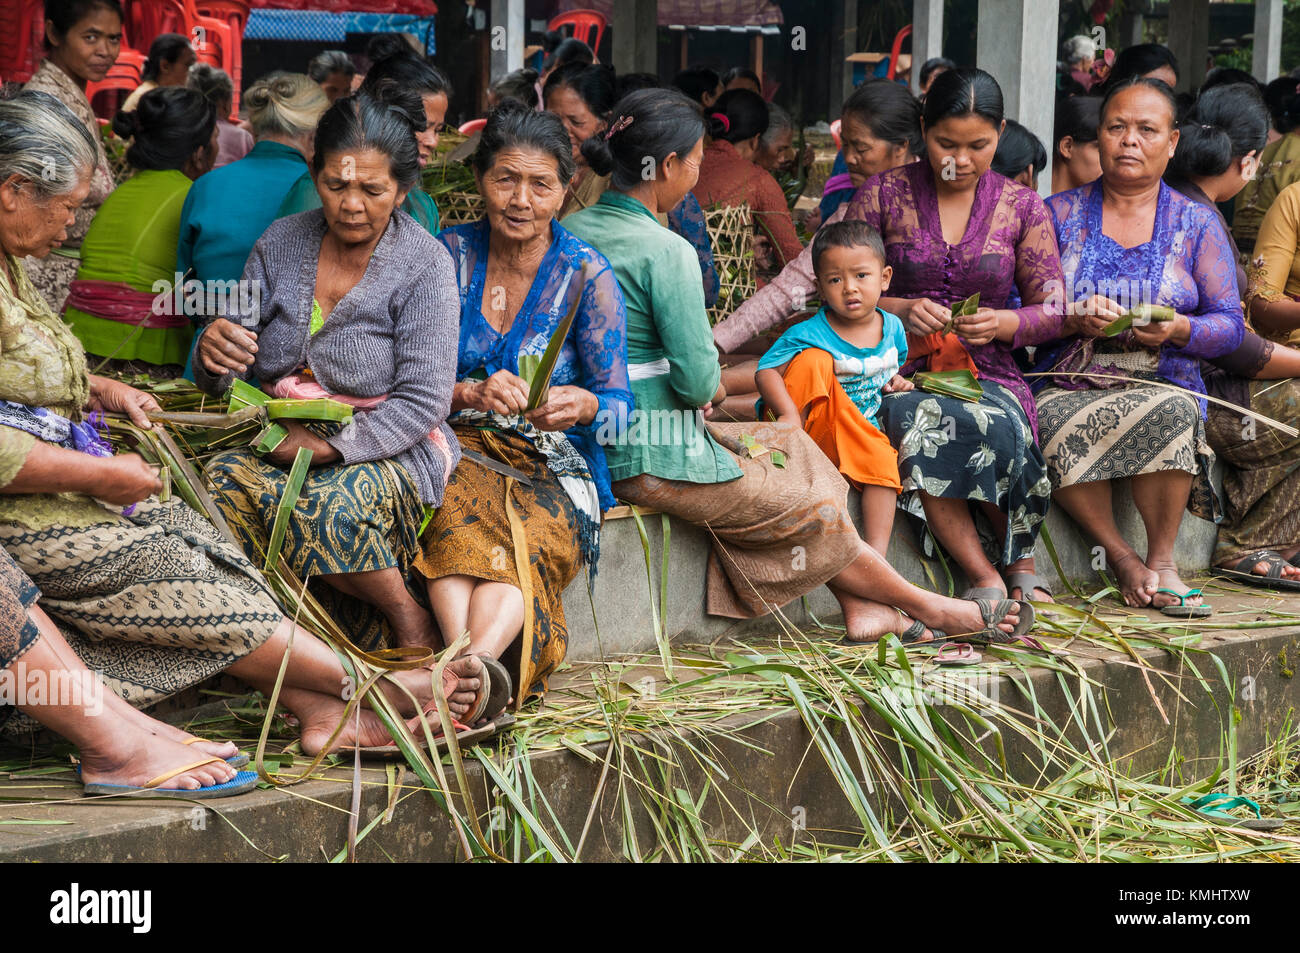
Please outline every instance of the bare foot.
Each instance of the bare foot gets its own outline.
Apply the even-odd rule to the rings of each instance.
[[[855,642],[875,642],[888,633],[900,635],[913,621],[899,611],[879,603],[859,599],[850,595],[837,593],[843,612],[846,628],[846,638]],[[925,629],[921,637],[913,640],[909,644],[933,641],[934,635],[929,629]]]
[[[105,688],[105,702],[129,721],[137,725],[140,730],[166,741],[182,744],[195,736],[183,729],[154,718],[135,708],[115,694],[110,692]],[[239,753],[239,748],[234,742],[224,741],[202,740],[184,746],[201,755],[210,755],[225,759],[233,757]]]
[[[391,744],[393,739],[377,714],[365,708],[360,708],[359,729],[356,709],[350,712],[339,734],[331,744],[330,737],[338,726],[346,707],[343,701],[320,693],[302,692],[295,693],[293,710],[301,725],[301,746],[304,753],[313,757],[329,744],[329,751],[341,747],[371,747]],[[412,727],[412,722],[407,722],[408,727]]]
[[[123,721],[106,732],[103,744],[83,745],[80,751],[81,778],[84,783],[112,784],[133,787],[143,787],[154,779],[209,756],[140,728],[138,723]],[[223,762],[219,761],[191,768],[156,787],[167,790],[191,790],[224,783],[233,779],[238,772]]]
[[[1181,595],[1185,595],[1191,590],[1182,581],[1174,567],[1162,568],[1156,570],[1159,587],[1169,589]],[[1151,606],[1158,609],[1167,606],[1180,604],[1180,599],[1167,593],[1154,593],[1151,602]],[[1198,606],[1203,604],[1203,596],[1198,595],[1187,597],[1181,604],[1191,606]]]
[[[453,715],[458,717],[469,712],[475,703],[480,688],[483,663],[476,655],[464,655],[449,661],[443,671],[443,690],[448,700],[448,708]],[[415,696],[415,704],[405,692],[394,686],[385,686],[385,695],[397,706],[399,713],[409,717],[433,700],[431,667],[393,672],[389,677],[397,681]]]
[[[1160,586],[1158,574],[1144,563],[1134,551],[1127,554],[1111,559],[1110,563],[1115,573],[1126,605],[1133,607],[1143,607],[1151,604],[1156,589]]]
[[[953,635],[981,632],[986,626],[979,608],[973,601],[943,597],[936,597],[938,608],[934,611],[914,612],[913,616],[920,618],[928,625]],[[1018,605],[1005,615],[997,624],[997,628],[1006,633],[1011,633],[1019,622]]]

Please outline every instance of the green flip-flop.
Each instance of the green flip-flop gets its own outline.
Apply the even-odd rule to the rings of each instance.
[[[1180,600],[1175,604],[1169,604],[1159,607],[1159,611],[1164,615],[1177,618],[1206,618],[1213,614],[1213,608],[1205,604],[1197,605],[1186,605],[1186,599],[1201,596],[1202,590],[1198,588],[1190,590],[1181,594],[1171,589],[1165,588],[1160,588],[1155,591],[1172,596]]]
[[[1180,801],[1204,820],[1255,830],[1275,830],[1284,826],[1285,820],[1281,818],[1263,818],[1260,805],[1249,798],[1221,793],[1210,793],[1197,798],[1183,797]],[[1247,807],[1254,812],[1255,818],[1241,818],[1233,815],[1228,812],[1237,807]]]

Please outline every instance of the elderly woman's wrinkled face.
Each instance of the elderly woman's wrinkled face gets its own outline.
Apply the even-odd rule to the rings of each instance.
[[[989,169],[997,149],[1001,129],[982,116],[971,114],[945,118],[925,130],[926,152],[937,179],[942,181],[947,188],[958,191],[973,188],[983,173]]]
[[[560,118],[570,139],[573,157],[580,167],[585,167],[586,163],[581,153],[581,145],[585,141],[606,128],[606,123],[594,114],[579,94],[567,86],[558,86],[551,89],[546,96],[546,109]]]
[[[875,137],[869,124],[846,112],[841,119],[841,132],[842,150],[852,183],[856,188],[872,176],[907,162],[910,156],[906,147]]]
[[[106,7],[97,5],[76,22],[62,38],[55,33],[53,26],[47,20],[46,35],[53,47],[51,58],[73,78],[83,82],[101,82],[119,56],[122,37],[122,22],[117,13]]]
[[[488,169],[478,177],[479,190],[484,199],[489,224],[496,235],[514,242],[526,242],[549,234],[550,222],[562,207],[567,184],[560,179],[556,159],[548,153],[534,149],[513,147],[499,150]]]
[[[793,160],[794,156],[793,144],[794,136],[794,128],[786,128],[779,133],[774,141],[770,142],[765,141],[761,138],[753,159],[755,164],[769,172]]]
[[[67,231],[75,222],[75,212],[85,200],[90,190],[91,170],[87,169],[72,192],[50,196],[30,181],[15,174],[0,184],[0,247],[7,254],[17,257],[32,256],[42,259],[67,238]]]
[[[1163,94],[1149,87],[1139,85],[1126,88],[1112,97],[1100,119],[1098,145],[1103,178],[1113,183],[1134,183],[1153,182],[1161,177],[1176,150],[1179,134],[1174,124],[1173,106]]]
[[[327,223],[334,237],[346,245],[376,242],[382,234],[393,212],[404,200],[406,195],[392,175],[390,158],[378,150],[365,150],[355,153],[333,153],[326,155],[321,170],[316,176],[316,184]]]

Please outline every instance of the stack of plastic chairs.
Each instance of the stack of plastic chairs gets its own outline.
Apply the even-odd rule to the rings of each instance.
[[[200,15],[223,22],[229,29],[228,60],[230,65],[221,67],[232,77],[234,90],[233,111],[238,114],[242,76],[242,57],[241,48],[242,38],[250,12],[250,4],[244,0],[198,0],[198,11]]]
[[[573,27],[572,37],[584,43],[594,51],[598,49],[608,22],[605,16],[598,11],[587,9],[577,9],[560,15],[549,21],[547,25],[547,31],[560,30],[565,27]]]
[[[41,57],[43,29],[43,0],[10,0],[0,6],[0,78],[5,81],[24,82],[33,75]]]

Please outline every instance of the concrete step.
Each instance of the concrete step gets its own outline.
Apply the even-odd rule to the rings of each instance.
[[[571,584],[562,597],[569,629],[569,659],[596,660],[617,654],[651,651],[657,646],[650,606],[660,604],[659,588],[664,549],[661,515],[646,511],[642,518],[649,540],[652,583],[647,579],[646,554],[629,508],[622,507],[608,515],[603,527],[598,575],[589,593],[585,572]],[[767,617],[744,622],[709,616],[704,612],[705,570],[711,539],[706,530],[669,517],[669,571],[664,624],[670,639],[703,642],[773,630],[773,621]],[[1049,512],[1046,524],[1066,578],[1087,581],[1094,590],[1102,586],[1095,572],[1101,553],[1058,507]],[[901,575],[919,585],[934,589],[933,578],[946,587],[947,577],[939,562],[931,562],[932,578],[921,561],[919,538],[909,518],[899,513],[887,557]],[[1192,574],[1209,567],[1217,533],[1215,525],[1185,512],[1175,547],[1179,568]],[[1114,503],[1117,525],[1139,553],[1145,552],[1146,534],[1125,484],[1116,488]],[[820,620],[838,620],[839,605],[824,586],[807,596],[807,607]],[[1037,571],[1047,579],[1062,584],[1042,538],[1036,550]],[[784,614],[797,625],[810,625],[814,622],[800,601],[784,607]],[[860,496],[851,490],[848,506],[860,528]],[[955,579],[955,593],[966,587],[964,578]]]
[[[1207,655],[1195,659],[1206,687],[1178,656],[1155,647],[1139,653],[1152,669],[1145,671],[1126,655],[1080,639],[1068,646],[1069,657],[1094,684],[1112,759],[1131,777],[1174,767],[1183,780],[1206,777],[1226,758],[1226,731],[1235,722],[1237,757],[1242,760],[1276,740],[1300,703],[1300,687],[1291,670],[1300,647],[1300,598],[1211,590],[1220,624],[1275,620],[1271,628],[1207,631],[1198,646],[1217,657],[1227,671],[1226,685]],[[70,771],[62,775],[0,780],[0,820],[65,822],[56,826],[0,826],[0,860],[79,862],[317,860],[333,858],[346,843],[352,769],[338,767],[300,785],[199,805],[183,802],[82,801]],[[740,843],[753,830],[768,844],[800,837],[795,818],[822,841],[857,840],[863,830],[794,709],[776,708],[692,722],[688,735],[625,733],[620,739],[678,765],[668,776],[651,779],[661,791],[679,787],[698,796],[707,781],[712,791],[701,818],[710,841]],[[625,816],[614,779],[602,776],[609,746],[582,733],[592,722],[575,725],[564,746],[536,737],[537,716],[527,714],[492,759],[502,772],[522,771],[514,744],[527,740],[527,761],[538,814],[544,798],[554,816],[546,826],[566,854],[586,833],[581,860],[609,860],[623,858],[625,835],[633,830],[643,848],[655,841],[652,815],[635,795]],[[445,861],[459,856],[455,831],[425,792],[402,790],[388,822],[380,824],[358,845],[358,860]],[[1077,682],[1043,666],[1021,670],[1007,665],[978,684],[1013,708],[1031,690],[1043,714],[1057,724],[1070,724]],[[665,678],[643,658],[634,667],[579,662],[559,676],[546,706],[565,711],[602,685],[629,698],[642,677]],[[466,763],[477,812],[485,829],[510,816],[480,765],[471,759]],[[390,808],[390,790],[382,767],[362,770],[361,828]],[[1028,785],[1042,782],[1031,748],[1003,725],[1010,773]],[[771,651],[771,640],[752,639],[718,651]],[[679,703],[673,718],[689,722],[689,704]],[[875,787],[878,814],[892,806]],[[873,646],[845,650],[845,656],[876,652]],[[706,767],[694,752],[706,752],[717,767]]]

